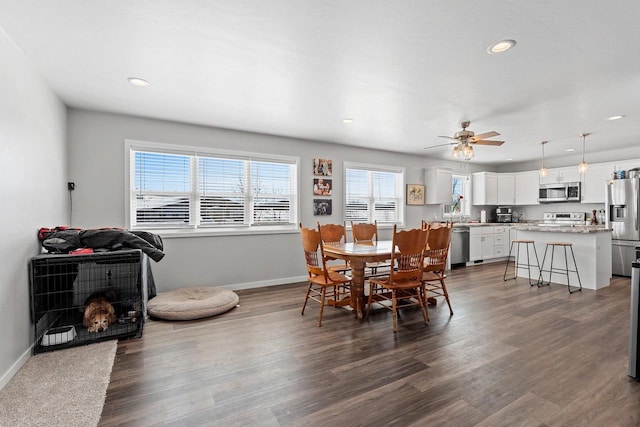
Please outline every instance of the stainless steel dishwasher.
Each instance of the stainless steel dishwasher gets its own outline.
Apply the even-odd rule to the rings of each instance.
[[[469,248],[470,230],[468,226],[455,226],[452,231],[450,254],[450,259],[451,265],[459,264],[463,264],[469,261]]]

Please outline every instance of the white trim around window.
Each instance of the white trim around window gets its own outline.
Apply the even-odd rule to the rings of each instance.
[[[261,234],[296,232],[299,219],[299,157],[206,148],[125,139],[125,223],[127,228],[153,231],[165,237],[173,237],[213,235]]]
[[[404,190],[405,184],[405,168],[349,162],[344,162],[344,223],[357,222],[370,222],[377,221],[379,227],[383,228],[395,225],[402,228],[405,224]]]

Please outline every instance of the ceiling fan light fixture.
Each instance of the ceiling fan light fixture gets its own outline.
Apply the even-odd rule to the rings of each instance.
[[[505,52],[510,49],[514,47],[516,44],[516,40],[506,39],[497,42],[490,46],[487,50],[488,53],[493,54],[497,54]]]
[[[466,143],[462,149],[462,152],[465,160],[469,160],[474,157],[474,151],[473,147],[467,144]]]
[[[461,155],[461,153],[460,144],[459,144],[455,146],[452,151],[452,157],[456,159],[460,157]]]
[[[588,136],[592,133],[582,133],[581,135],[583,139],[582,161],[578,166],[579,173],[582,174],[586,173],[588,170],[589,165],[585,161],[585,148],[586,136]]]

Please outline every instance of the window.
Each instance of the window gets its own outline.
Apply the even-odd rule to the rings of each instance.
[[[379,225],[392,224],[404,225],[404,205],[403,201],[404,175],[404,169],[377,166],[353,164],[345,162],[345,221],[364,222],[370,222],[377,221]]]
[[[444,205],[444,216],[470,216],[470,177],[466,175],[452,175],[452,184],[451,195],[452,203],[449,205]]]
[[[131,228],[197,229],[271,227],[295,227],[298,220],[297,204],[298,158],[209,150],[193,150],[161,144],[129,142],[130,191],[129,212]]]

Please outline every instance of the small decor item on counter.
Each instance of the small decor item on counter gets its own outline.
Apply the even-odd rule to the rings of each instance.
[[[619,170],[614,172],[614,179],[625,179],[626,177],[626,171],[624,170]]]
[[[592,225],[598,225],[597,212],[595,209],[592,211],[591,224]]]

